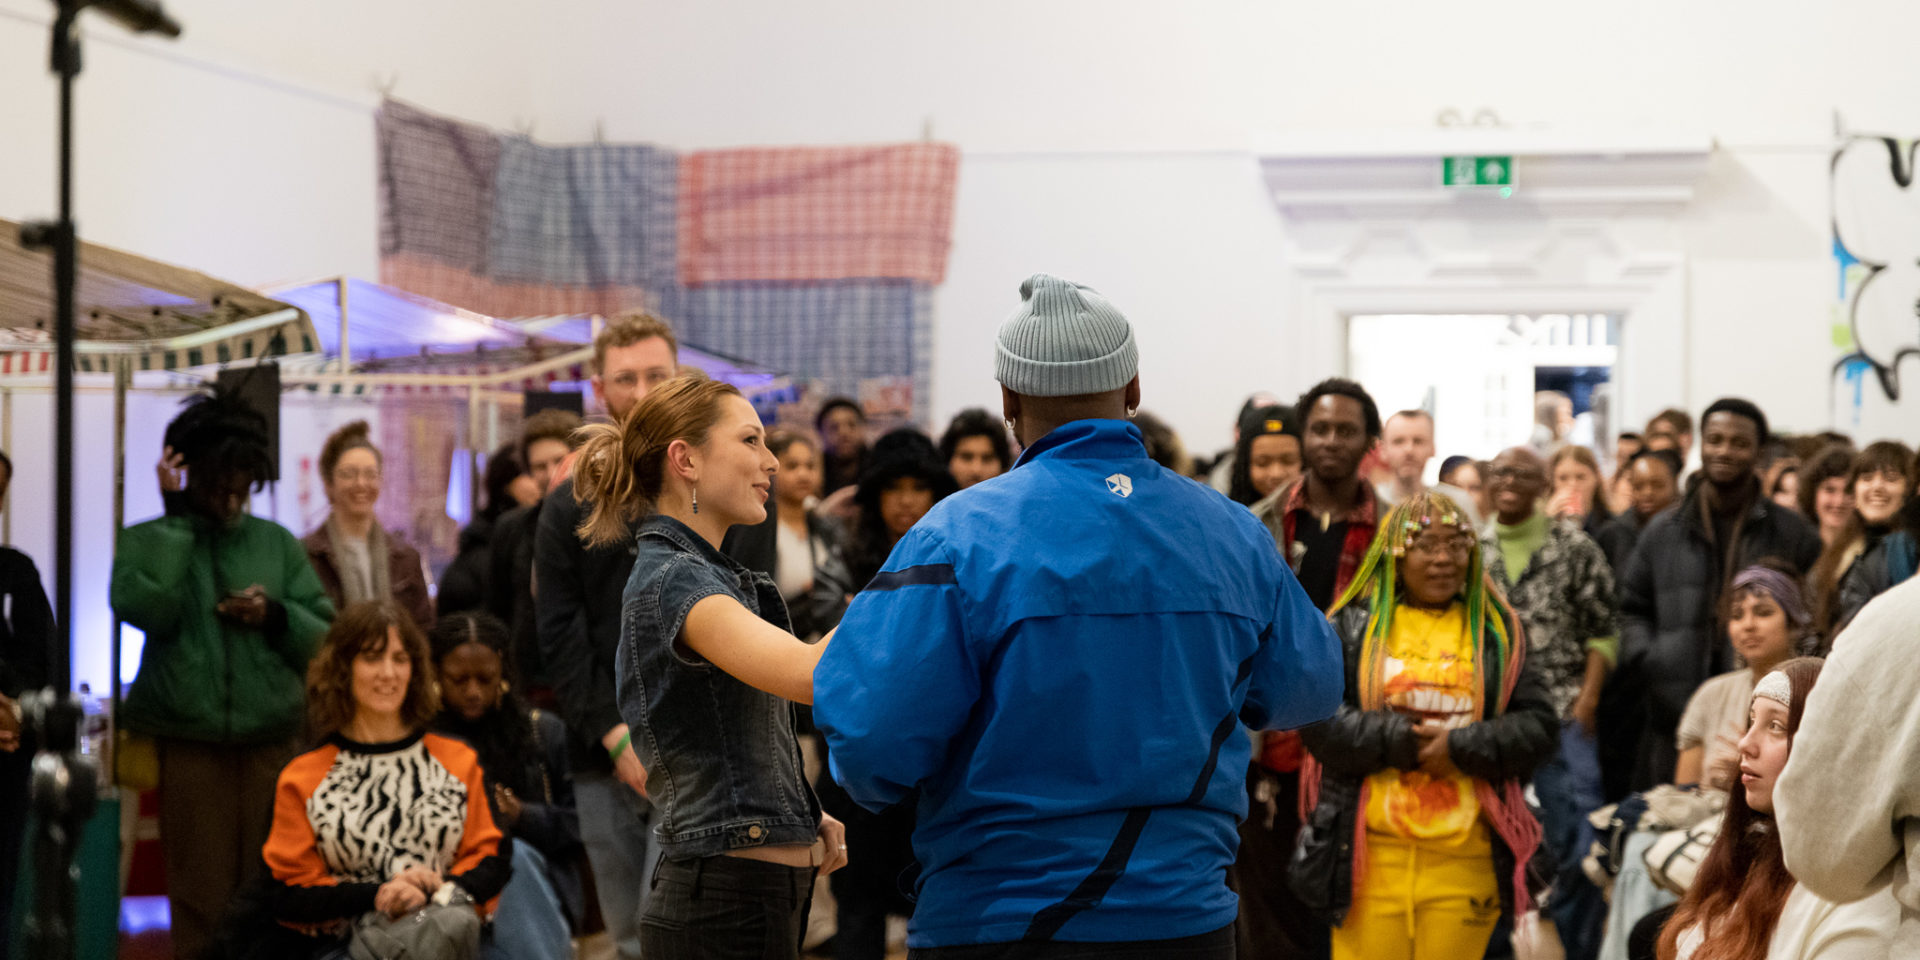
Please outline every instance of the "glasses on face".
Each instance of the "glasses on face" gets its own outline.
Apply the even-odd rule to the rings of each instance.
[[[1544,482],[1544,476],[1537,470],[1530,468],[1507,465],[1509,466],[1495,466],[1489,472],[1489,479],[1494,482],[1509,483],[1526,481],[1537,482]]]
[[[1408,545],[1408,552],[1431,557],[1450,555],[1463,560],[1470,555],[1474,541],[1470,535],[1457,531],[1446,533],[1434,533],[1424,534],[1411,540]]]
[[[660,385],[673,377],[675,371],[665,368],[650,368],[644,371],[621,371],[608,379],[612,385],[629,390],[636,389],[643,381],[650,389]]]

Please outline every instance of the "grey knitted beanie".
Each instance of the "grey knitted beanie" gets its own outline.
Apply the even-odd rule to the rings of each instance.
[[[1035,274],[1021,285],[1022,305],[1000,328],[996,340],[995,378],[1016,394],[1040,398],[1104,393],[1125,387],[1137,374],[1138,352],[1130,323],[1110,302],[1092,289],[1045,274]]]

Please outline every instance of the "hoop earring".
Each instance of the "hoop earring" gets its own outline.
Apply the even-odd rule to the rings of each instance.
[[[1138,412],[1137,408],[1129,407],[1126,410],[1126,417],[1130,420],[1135,418]]]
[[[1010,419],[1003,419],[1003,423],[1008,433],[1016,433],[1014,421]]]

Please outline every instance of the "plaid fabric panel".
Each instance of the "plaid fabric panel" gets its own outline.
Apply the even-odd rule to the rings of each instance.
[[[610,316],[649,304],[649,293],[637,286],[574,287],[540,283],[500,283],[428,257],[401,254],[382,257],[380,278],[382,283],[494,317],[511,317],[583,314]]]
[[[943,281],[950,242],[959,150],[941,143],[819,148],[762,148],[696,152],[682,159],[679,182],[679,278],[686,285],[749,281],[804,281],[883,277],[908,279],[931,285]]]
[[[711,351],[768,366],[799,379],[818,379],[836,392],[857,394],[862,382],[885,377],[909,378],[917,369],[914,331],[929,300],[914,283],[897,280],[859,280],[801,284],[731,284],[674,288],[658,296],[653,306],[674,323],[683,340]],[[925,385],[916,383],[915,397],[925,393]]]
[[[383,256],[405,253],[422,255],[478,274],[487,268],[487,246],[500,147],[498,138],[489,130],[422,111],[390,99],[376,113],[376,147],[380,173],[381,249]]]
[[[542,146],[519,136],[502,141],[492,215],[487,273],[494,282],[514,284],[549,284],[590,287],[614,285],[661,287],[674,282],[678,160],[673,152],[643,145]]]

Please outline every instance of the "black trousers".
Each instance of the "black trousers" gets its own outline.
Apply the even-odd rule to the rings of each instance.
[[[1241,899],[1237,929],[1241,956],[1282,960],[1326,960],[1330,955],[1330,930],[1290,891],[1288,873],[1301,825],[1298,809],[1300,774],[1271,772],[1255,762],[1248,771],[1249,814],[1239,828],[1240,846],[1237,859],[1229,874],[1229,883]],[[1272,826],[1268,826],[1269,807],[1258,799],[1263,779],[1273,790]]]
[[[662,860],[655,872],[650,896],[641,919],[640,939],[642,956],[678,960],[798,960],[816,873],[815,868],[796,868],[733,857],[719,856],[683,861]]]
[[[1019,942],[918,949],[909,950],[909,960],[1070,960],[1074,958],[1102,958],[1106,960],[1234,960],[1236,954],[1234,926],[1230,925],[1213,932],[1192,937],[1147,941],[1113,942]]]

